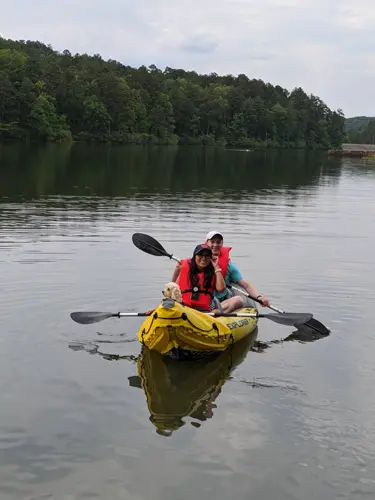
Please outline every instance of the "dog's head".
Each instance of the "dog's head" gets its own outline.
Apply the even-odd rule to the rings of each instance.
[[[173,282],[168,282],[164,287],[163,294],[165,298],[170,298],[180,303],[182,303],[182,298],[181,291],[179,285]]]

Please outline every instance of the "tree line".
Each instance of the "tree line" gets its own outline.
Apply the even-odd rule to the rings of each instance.
[[[345,120],[345,126],[344,128],[347,133],[357,130],[365,128],[370,122],[375,120],[375,117],[361,116],[357,116],[353,117],[347,118]]]
[[[369,118],[367,124],[361,127],[362,128],[355,129],[348,131],[345,138],[345,142],[353,144],[375,144],[375,118]]]
[[[167,67],[162,71],[155,66],[134,68],[112,60],[104,61],[100,55],[72,54],[68,49],[58,53],[50,46],[37,41],[12,41],[0,37],[0,139],[47,141],[60,141],[68,139],[101,142],[145,144],[169,144],[224,145],[236,147],[273,147],[322,148],[339,147],[343,142],[345,118],[341,110],[331,110],[319,97],[306,94],[301,87],[290,91],[258,79],[249,79],[245,74],[220,76],[215,73],[204,74]]]

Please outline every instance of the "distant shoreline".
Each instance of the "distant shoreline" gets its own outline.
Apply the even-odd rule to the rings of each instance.
[[[191,147],[212,148],[223,149],[229,151],[251,152],[269,150],[295,150],[318,151],[329,151],[330,148],[315,145],[314,147],[310,146],[290,146],[292,145],[284,146],[260,143],[251,147],[226,145],[221,143],[213,143],[207,144],[197,143],[193,144],[176,142],[174,143],[167,143],[154,141],[141,143],[139,142],[126,142],[104,141],[90,141],[79,139],[74,139],[70,138],[59,141],[60,140],[49,140],[45,141],[37,140],[9,138],[4,139],[0,137],[0,146],[3,144],[20,144],[33,145],[64,144],[85,144],[88,146],[92,146],[96,145],[117,147],[121,146],[158,147]]]

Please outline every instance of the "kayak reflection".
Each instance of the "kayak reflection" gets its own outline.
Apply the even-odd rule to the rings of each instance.
[[[222,353],[198,360],[178,362],[162,356],[144,346],[138,360],[138,376],[129,377],[129,386],[141,388],[144,390],[150,415],[150,420],[159,434],[169,436],[185,424],[184,416],[194,419],[192,425],[199,427],[200,423],[212,418],[216,407],[214,403],[231,372],[243,361],[256,340],[257,334],[257,328],[253,333],[239,342],[232,345]]]

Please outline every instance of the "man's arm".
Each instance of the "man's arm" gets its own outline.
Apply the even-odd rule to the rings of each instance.
[[[250,282],[247,281],[242,278],[236,282],[243,288],[245,289],[248,294],[254,297],[256,297],[260,294],[256,287]]]
[[[261,301],[262,305],[265,306],[269,306],[269,301],[267,297],[260,294],[256,287],[250,282],[246,281],[242,278],[237,282],[237,283],[246,290],[247,293],[253,297],[254,297]]]

